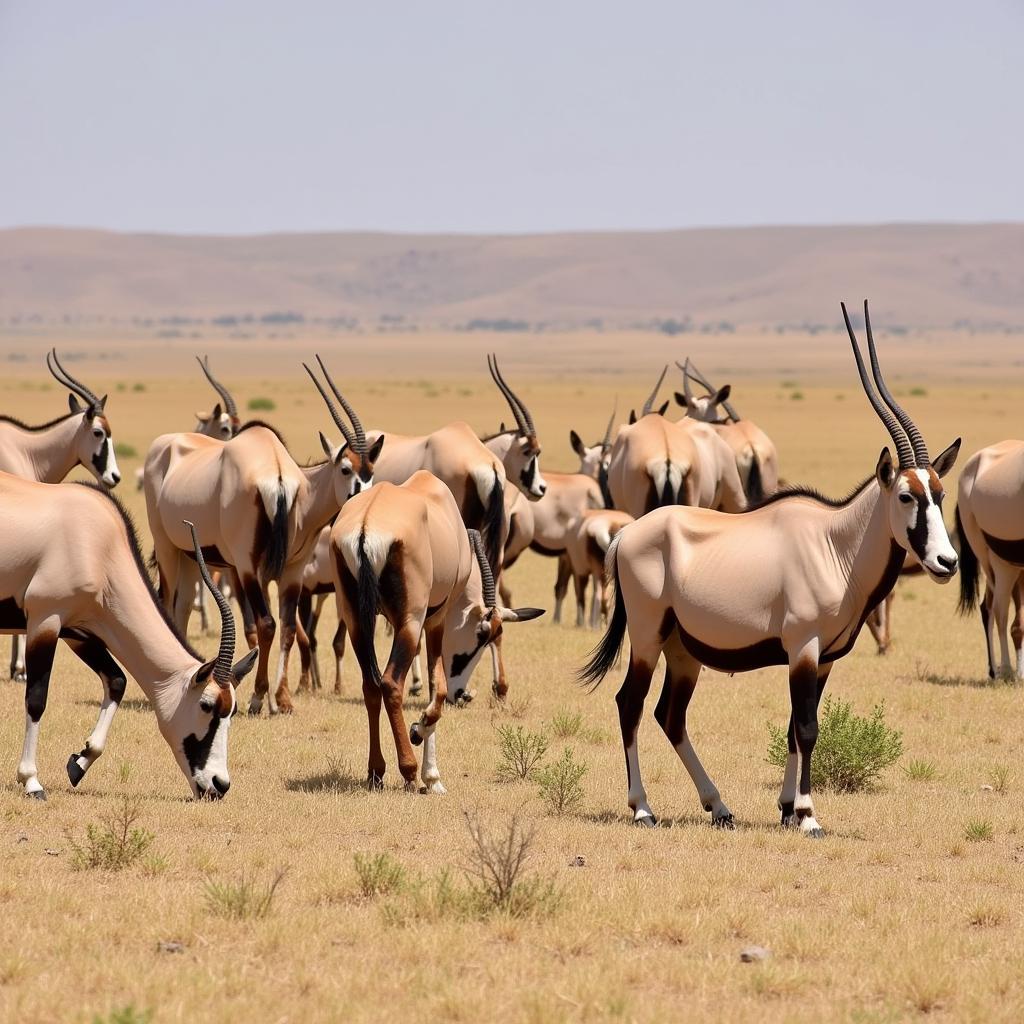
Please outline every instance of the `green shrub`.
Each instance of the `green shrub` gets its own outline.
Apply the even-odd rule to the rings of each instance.
[[[972,820],[965,825],[964,832],[964,837],[971,842],[990,842],[994,837],[994,829],[992,823],[987,820]]]
[[[213,879],[207,879],[204,886],[204,895],[207,909],[217,916],[233,920],[263,919],[270,913],[276,891],[286,874],[286,869],[278,869],[269,881],[263,882],[256,874],[243,871],[238,880],[221,882]]]
[[[122,458],[133,458],[137,457],[137,451],[133,445],[121,442],[117,442],[114,447],[115,455]]]
[[[936,776],[936,767],[934,763],[925,760],[917,759],[911,759],[903,769],[908,778],[914,781],[932,781]]]
[[[115,871],[124,869],[136,863],[149,849],[155,838],[155,834],[134,826],[141,815],[139,799],[135,797],[123,796],[120,810],[102,819],[101,825],[87,824],[84,842],[78,843],[69,832],[67,838],[72,851],[71,864],[74,870],[99,869]]]
[[[499,741],[499,762],[495,773],[499,781],[507,782],[529,779],[534,775],[540,762],[546,753],[549,743],[548,739],[543,733],[536,733],[526,730],[521,726],[499,725],[497,729]]]
[[[141,382],[136,382],[132,388],[133,392],[144,392],[147,390],[145,384]]]
[[[272,411],[276,409],[276,403],[271,399],[267,397],[258,396],[249,400],[247,408],[251,411]]]
[[[561,738],[569,738],[577,736],[580,732],[583,725],[583,715],[579,712],[574,712],[567,709],[561,709],[552,719],[552,729],[555,736]]]
[[[842,792],[855,792],[873,787],[884,769],[895,763],[903,753],[901,732],[885,725],[884,702],[874,706],[870,717],[855,716],[849,703],[827,696],[819,710],[819,733],[811,764],[812,786]],[[767,759],[773,765],[784,767],[788,757],[787,731],[769,723],[770,740]]]
[[[405,868],[387,853],[383,852],[375,855],[355,853],[353,860],[361,894],[367,899],[390,893],[399,889],[405,884]]]
[[[141,1011],[136,1009],[130,1004],[122,1009],[111,1011],[107,1016],[93,1015],[92,1024],[149,1024],[153,1019],[153,1010],[147,1010]]]
[[[538,770],[537,774],[541,795],[551,812],[559,816],[574,812],[583,801],[584,795],[580,782],[589,769],[585,763],[575,761],[571,748],[566,748],[559,760]]]

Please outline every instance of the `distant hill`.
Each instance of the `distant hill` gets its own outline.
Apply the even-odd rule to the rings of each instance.
[[[235,320],[322,321],[376,329],[382,325],[503,329],[537,325],[610,328],[652,325],[671,331],[686,325],[835,325],[837,299],[870,297],[879,324],[909,327],[1024,327],[1024,224],[954,225],[922,224],[854,227],[787,227],[503,236],[404,235],[363,233],[284,234],[246,237],[214,237],[116,233],[96,230],[33,228],[0,230],[0,324],[33,317],[52,323],[101,317],[128,321],[183,317],[230,324]]]

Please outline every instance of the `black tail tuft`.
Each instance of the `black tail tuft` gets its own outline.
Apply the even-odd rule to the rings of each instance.
[[[481,532],[484,541],[485,551],[489,564],[493,567],[499,567],[502,563],[502,552],[504,541],[504,492],[496,467],[494,473],[494,482],[486,507]]]
[[[617,554],[613,553],[612,559],[613,563],[609,582],[614,584],[614,605],[612,617],[605,634],[593,651],[589,660],[579,672],[577,678],[581,684],[590,685],[591,690],[596,689],[618,658],[624,641],[627,625],[627,615],[618,577]]]
[[[364,545],[366,534],[360,533],[359,548],[357,620],[359,625],[359,640],[361,649],[356,652],[364,671],[368,671],[375,684],[379,686],[383,682],[374,644],[375,624],[380,605],[380,586],[371,564],[366,556]]]
[[[979,563],[976,555],[970,545],[963,527],[958,505],[955,511],[955,529],[959,540],[960,568],[960,598],[958,604],[958,612],[964,616],[971,614],[977,607],[979,576]]]
[[[757,452],[753,451],[746,489],[747,503],[751,505],[764,501],[765,495],[762,475]]]
[[[275,512],[270,527],[269,541],[264,554],[263,565],[265,579],[279,579],[287,562],[289,541],[287,498],[283,487],[279,484]]]

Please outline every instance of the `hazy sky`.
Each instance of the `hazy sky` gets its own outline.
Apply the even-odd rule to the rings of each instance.
[[[193,232],[350,229],[508,231],[778,223],[1024,219],[1024,4],[1020,0],[712,3],[581,0],[260,1],[256,0],[0,0],[0,225],[61,224]]]

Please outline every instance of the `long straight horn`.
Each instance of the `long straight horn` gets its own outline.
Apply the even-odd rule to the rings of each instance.
[[[642,407],[641,418],[651,413],[655,399],[667,372],[668,366],[666,364],[661,373],[653,390]]]
[[[699,370],[693,362],[688,357],[687,361],[690,376],[704,387],[710,395],[715,394],[717,390]],[[733,405],[727,400],[721,403],[727,414],[732,421],[736,422],[740,421],[741,417]],[[685,368],[680,366],[680,369],[684,369],[685,374]],[[677,361],[677,366],[681,365]]]
[[[47,355],[47,364],[51,373],[57,381],[77,394],[87,402],[98,410],[101,406],[101,402],[94,392],[68,373],[61,364],[57,356],[55,347]]]
[[[611,434],[617,412],[617,397],[615,403],[613,406],[613,411],[609,419],[603,439],[601,442],[601,448],[609,448],[611,441]]]
[[[213,671],[214,678],[220,685],[228,685],[231,680],[231,670],[234,653],[236,636],[234,619],[229,603],[221,591],[214,583],[204,558],[193,523],[187,520],[182,520],[190,530],[196,559],[203,581],[213,596],[218,606],[221,617],[221,634],[219,648]]]
[[[349,427],[343,420],[336,407],[312,370],[304,361],[303,367],[313,382],[328,408],[332,418],[344,437],[346,443],[351,449],[356,450],[355,438]]]
[[[208,356],[201,358],[197,356],[195,357],[208,381],[224,402],[228,415],[233,419],[238,419],[237,407],[232,396],[225,386],[220,383],[213,375],[209,367]]]
[[[688,407],[692,407],[694,400],[690,383],[691,378],[690,361],[688,356],[685,365],[680,366],[677,360],[676,365],[682,369],[684,376],[684,392]]]
[[[354,432],[354,442],[352,446],[358,454],[365,455],[367,451],[367,446],[365,430],[359,418],[354,409],[337,387],[320,356],[316,353],[316,359],[325,378],[332,391],[351,421]]]
[[[497,607],[495,582],[490,564],[487,558],[482,537],[479,531],[470,528],[467,532],[479,566],[481,577],[484,605],[490,609]]]
[[[531,417],[525,407],[507,384],[499,370],[495,354],[488,354],[488,367],[493,380],[506,399],[515,418],[519,431],[527,436],[535,433]]]
[[[882,376],[875,347],[868,308],[868,301],[864,299],[864,314],[870,361],[874,381],[880,395],[904,429],[910,441],[917,466],[924,467],[929,465],[930,461],[925,440],[911,418],[896,401],[890,392]]]
[[[914,466],[914,453],[910,442],[893,414],[878,397],[869,379],[847,311],[845,303],[840,303],[853,350],[862,386],[871,404],[888,431],[896,447],[900,470]]]

